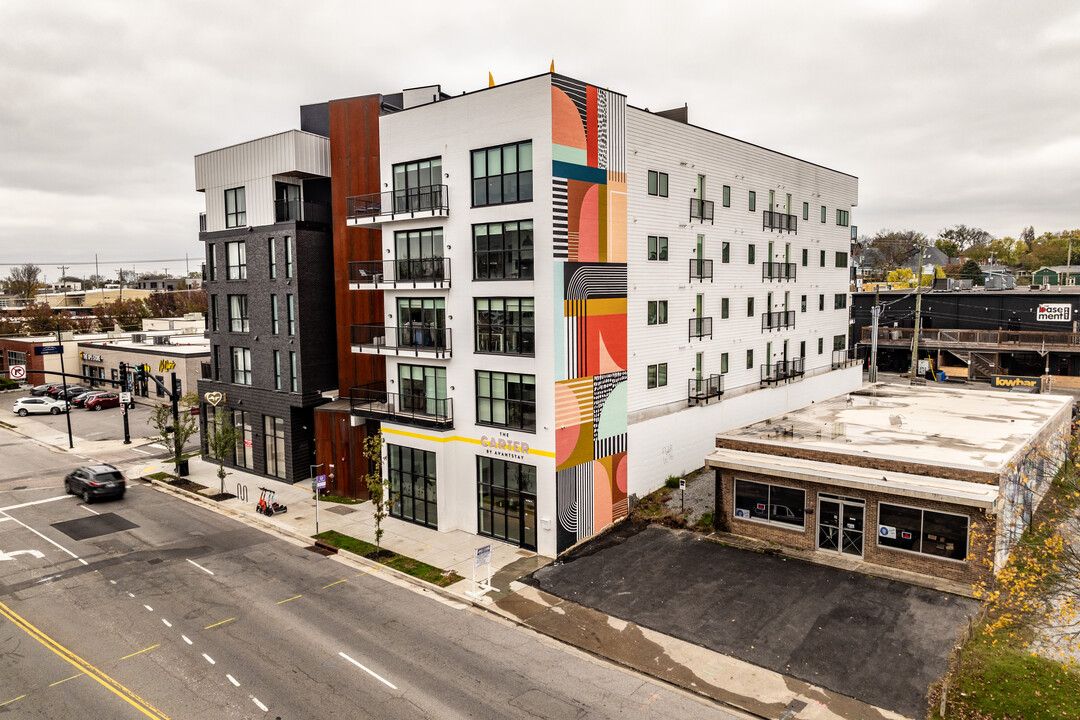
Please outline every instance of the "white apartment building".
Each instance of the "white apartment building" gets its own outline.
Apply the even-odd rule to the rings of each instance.
[[[348,225],[381,228],[383,260],[351,263],[351,292],[383,292],[384,324],[352,328],[352,352],[386,356],[386,384],[352,390],[353,424],[380,421],[392,494],[392,515],[442,530],[464,529],[553,556],[627,514],[630,496],[652,492],[668,478],[702,466],[717,434],[858,388],[861,371],[847,362],[849,213],[857,203],[857,178],[687,124],[678,112],[655,113],[628,106],[623,95],[551,73],[479,91],[443,99],[381,115],[379,131],[383,193],[348,199]]]

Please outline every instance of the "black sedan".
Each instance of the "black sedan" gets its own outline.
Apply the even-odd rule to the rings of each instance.
[[[121,472],[114,466],[107,464],[80,467],[65,477],[64,483],[66,493],[79,495],[88,504],[97,499],[112,497],[122,498],[126,489],[125,481]]]
[[[32,388],[30,391],[30,396],[42,396],[47,394],[47,392],[58,385],[59,383],[51,382],[38,385]]]

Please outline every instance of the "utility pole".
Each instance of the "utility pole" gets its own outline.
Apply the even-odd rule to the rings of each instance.
[[[869,372],[869,382],[873,383],[877,382],[877,355],[880,309],[879,293],[880,289],[880,285],[875,285],[875,298],[872,310],[872,344],[870,365]]]
[[[124,444],[131,444],[129,427],[128,408],[126,403],[121,403],[121,413],[123,418],[124,436]],[[119,364],[119,370],[121,385],[121,393],[125,393],[129,392],[128,382],[127,367],[125,362],[121,361]]]
[[[923,257],[923,246],[921,242],[918,246],[918,259],[916,276],[917,284],[914,328],[911,365],[909,371],[909,381],[911,385],[917,385],[918,369],[918,343],[920,331],[921,319],[921,297],[922,285],[921,281]]]
[[[64,353],[60,327],[60,317],[57,315],[57,328],[56,330],[57,342],[61,349],[60,355],[61,373],[63,380],[63,389],[65,401],[65,414],[69,444],[69,449],[73,449],[73,442],[70,415],[70,398],[68,394],[67,376],[64,364]]]
[[[57,267],[61,271],[60,282],[62,285],[64,290],[65,302],[64,304],[66,308],[67,302],[66,303],[67,294],[67,285],[64,279],[66,276],[66,271],[69,267],[65,265]]]

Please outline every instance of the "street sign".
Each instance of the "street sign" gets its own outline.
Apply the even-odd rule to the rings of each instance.
[[[326,487],[327,476],[325,475],[320,475],[316,476],[316,485],[317,489],[325,489]]]
[[[122,416],[126,415],[127,411],[127,409],[126,405],[122,404],[121,403],[120,409],[120,413]]]
[[[129,405],[132,401],[131,392],[119,392],[120,397],[120,401],[122,405]]]
[[[63,345],[44,345],[42,346],[35,346],[34,351],[36,356],[37,355],[62,354],[63,350]]]
[[[21,380],[26,378],[26,367],[23,365],[12,365],[9,369],[9,377],[13,380]]]
[[[475,552],[474,569],[491,563],[492,545],[488,543],[488,545],[477,548]]]
[[[679,486],[681,491],[684,491],[686,487],[686,482],[685,478],[680,478],[679,482]]]

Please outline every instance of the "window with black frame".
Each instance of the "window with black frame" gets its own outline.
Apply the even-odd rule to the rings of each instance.
[[[475,298],[475,352],[523,355],[535,355],[534,341],[534,298],[493,297],[493,298]]]
[[[392,444],[387,444],[387,466],[390,485],[390,516],[437,529],[438,523],[436,471],[436,453]]]
[[[417,347],[433,349],[446,349],[447,343],[445,317],[445,300],[441,298],[398,298],[398,342],[400,347]]]
[[[225,216],[225,228],[241,227],[246,225],[246,210],[245,187],[241,187],[224,190]]]
[[[477,423],[518,429],[535,433],[536,422],[535,411],[535,375],[476,370]]]
[[[517,544],[528,549],[536,549],[536,467],[505,460],[481,456],[477,458],[478,506],[478,533]]]
[[[968,543],[968,520],[966,516],[885,503],[878,503],[878,527],[877,542],[879,546],[961,561],[966,560]]]
[[[509,222],[477,224],[473,226],[473,279],[478,280],[533,280],[533,220],[522,220]]]
[[[248,313],[248,308],[247,295],[228,295],[229,309],[230,332],[249,332],[250,328],[250,323]]]
[[[529,201],[533,199],[532,166],[532,141],[525,141],[472,151],[472,203],[474,207]]]
[[[442,173],[441,156],[422,160],[396,164],[392,167],[393,185],[393,204],[395,213],[429,210],[443,206],[445,200],[441,197],[442,185]]]
[[[805,490],[751,481],[735,479],[735,498],[733,514],[736,518],[781,524],[786,526],[801,528],[805,527]]]
[[[246,257],[246,245],[245,241],[226,242],[227,268],[227,279],[232,280],[241,280],[246,279],[247,274]]]
[[[400,281],[431,281],[444,279],[443,254],[443,228],[428,228],[395,232],[395,280]]]

